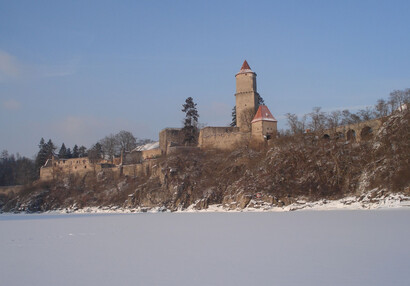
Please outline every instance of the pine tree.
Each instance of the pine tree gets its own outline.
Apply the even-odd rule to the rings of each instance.
[[[192,97],[188,97],[183,105],[183,109],[181,111],[185,113],[184,126],[182,130],[182,131],[184,138],[184,143],[187,144],[194,144],[197,142],[198,132],[198,121],[199,115],[196,106],[198,105],[194,103],[194,102]]]
[[[72,158],[78,158],[79,156],[79,150],[77,145],[76,144],[73,148]]]
[[[54,154],[55,149],[56,151],[56,147],[50,138],[46,145],[47,155],[47,159],[50,159]]]
[[[70,148],[67,148],[67,149],[65,158],[69,159],[74,157],[73,156],[72,152]]]
[[[35,160],[35,164],[37,172],[39,172],[40,168],[46,163],[46,161],[52,157],[56,148],[50,138],[46,144],[44,138],[41,138],[39,145],[39,149],[40,149],[37,155]]]
[[[95,163],[101,160],[102,158],[103,153],[102,149],[102,145],[99,143],[97,143],[91,147],[88,151],[88,157],[90,161],[90,162]]]
[[[59,151],[58,156],[61,159],[66,158],[66,154],[67,150],[65,145],[63,142],[62,144]]]
[[[85,146],[80,146],[79,149],[79,157],[86,157],[87,155],[87,150]]]
[[[37,154],[35,162],[36,164],[36,169],[38,170],[44,165],[48,158],[47,157],[47,151],[46,144],[44,138],[41,138],[39,145],[39,151]]]
[[[258,105],[265,105],[264,100],[258,93]]]
[[[236,106],[234,106],[232,110],[232,122],[230,124],[231,127],[235,127],[237,125],[236,118]]]

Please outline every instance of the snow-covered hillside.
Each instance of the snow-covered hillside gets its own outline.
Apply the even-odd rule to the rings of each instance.
[[[408,275],[410,251],[408,244],[410,237],[410,209],[395,210],[357,211],[335,211],[317,212],[308,211],[273,213],[180,213],[112,215],[52,215],[48,214],[32,215],[0,215],[0,269],[1,285],[57,285],[61,286],[84,285],[90,286],[117,285],[315,285],[408,285],[409,279]]]

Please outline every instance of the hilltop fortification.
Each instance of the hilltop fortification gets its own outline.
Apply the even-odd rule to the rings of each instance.
[[[40,180],[50,180],[62,175],[76,174],[85,175],[89,172],[97,173],[105,170],[109,170],[118,176],[127,176],[138,177],[159,172],[153,169],[156,165],[154,161],[161,157],[165,157],[180,151],[189,151],[194,149],[231,151],[245,147],[270,147],[274,145],[274,140],[277,136],[277,121],[266,105],[259,105],[260,96],[257,90],[257,75],[245,60],[239,71],[235,76],[236,80],[235,106],[236,110],[236,126],[206,127],[200,130],[196,145],[185,146],[181,128],[167,128],[160,131],[158,144],[152,145],[148,148],[138,148],[128,153],[122,153],[121,157],[98,162],[92,162],[87,158],[66,159],[52,158],[40,169]],[[371,139],[382,124],[382,119],[374,119],[374,120],[338,127],[333,130],[325,130],[321,136],[328,139],[333,138],[343,139],[352,142]]]

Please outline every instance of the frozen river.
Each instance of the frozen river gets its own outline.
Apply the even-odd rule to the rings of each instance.
[[[0,215],[0,285],[206,285],[410,285],[410,209],[395,210],[361,211],[307,211],[276,213],[163,213],[88,215]]]

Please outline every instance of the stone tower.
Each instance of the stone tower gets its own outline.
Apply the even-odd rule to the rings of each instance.
[[[260,141],[269,140],[276,137],[277,133],[277,121],[270,111],[266,105],[260,105],[252,121],[252,139]]]
[[[236,113],[237,125],[241,132],[251,132],[251,123],[258,108],[258,102],[259,94],[257,93],[256,80],[256,73],[253,72],[249,66],[246,60],[245,60],[239,72],[235,75],[236,79]]]

